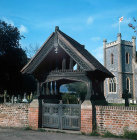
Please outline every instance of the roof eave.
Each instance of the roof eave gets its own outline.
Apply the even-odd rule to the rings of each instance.
[[[27,70],[27,69],[31,63],[39,53],[48,41],[54,34],[54,31],[43,44],[37,52],[30,60],[21,70],[21,73],[26,74],[24,73],[31,74],[33,73],[26,72]]]

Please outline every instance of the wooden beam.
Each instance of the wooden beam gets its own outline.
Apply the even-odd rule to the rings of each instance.
[[[88,81],[90,82],[87,82],[87,94],[85,98],[85,100],[90,100],[92,93],[92,81]]]
[[[80,67],[77,63],[77,70],[80,70]]]
[[[38,98],[40,95],[40,84],[38,80],[37,83],[37,94],[36,98]]]
[[[69,69],[71,69],[72,71],[73,67],[73,60],[70,56],[70,60]]]
[[[66,58],[63,58],[62,63],[62,70],[65,70],[66,68]]]
[[[53,80],[52,85],[52,94],[55,95],[55,82]]]

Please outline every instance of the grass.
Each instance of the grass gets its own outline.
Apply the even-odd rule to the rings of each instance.
[[[102,135],[102,137],[111,138],[121,138],[123,136],[118,136],[111,133],[111,132],[108,131],[106,132]]]
[[[108,103],[108,106],[125,106],[125,104],[112,103]],[[137,107],[137,104],[129,104],[129,107]]]
[[[124,131],[124,135],[118,135],[120,136],[113,134],[112,133],[107,131],[106,134],[105,132],[103,136],[102,134],[102,137],[113,138],[120,138],[133,139],[137,140],[137,131],[126,131],[128,130]]]
[[[88,135],[90,136],[100,136],[106,138],[119,138],[126,139],[124,138],[129,139],[137,140],[137,131],[129,131],[125,130],[123,135],[118,135],[112,134],[112,133],[108,131],[102,134],[100,134],[96,131],[93,131],[93,132]],[[89,134],[81,133],[83,135],[87,135]]]
[[[136,132],[134,131],[127,131],[127,129],[124,133],[123,137],[125,137],[123,138],[133,139],[137,140],[137,130]]]
[[[90,136],[100,136],[100,134],[96,131],[92,131],[94,132],[90,133]]]
[[[28,126],[29,127],[25,127],[24,130],[32,130],[32,128]]]
[[[47,131],[46,130],[42,128],[39,128],[38,131],[43,132]]]

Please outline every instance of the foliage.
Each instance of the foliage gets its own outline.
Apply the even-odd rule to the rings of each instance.
[[[133,24],[131,23],[128,24],[128,26],[134,30],[134,33],[137,33],[137,22],[136,22],[136,19],[133,17]],[[135,24],[135,25],[134,25]]]
[[[18,28],[13,26],[9,24],[9,25],[5,22],[0,20],[0,41],[1,39],[0,44],[0,52],[2,56],[4,54],[12,48],[18,48],[20,47],[19,40],[20,40],[22,36],[21,36],[19,31]]]
[[[76,96],[76,94],[62,93],[62,100],[64,104],[78,104],[78,100]]]
[[[85,83],[83,82],[74,82],[76,83],[72,83],[67,85],[66,86],[69,92],[70,91],[76,93],[77,95],[80,99],[81,100],[83,101],[85,98],[86,93],[87,95],[87,88]]]
[[[29,44],[29,47],[24,47],[25,51],[27,54],[28,58],[31,58],[35,53],[36,55],[37,50],[38,52],[39,47],[40,47],[38,43],[37,43],[33,45],[31,44]]]
[[[125,106],[125,104],[124,104],[120,103],[122,104],[118,103],[108,103],[108,106]],[[130,104],[129,107],[137,107],[137,104]]]
[[[112,137],[113,138],[122,138],[133,139],[137,139],[137,132],[135,131],[131,131],[125,130],[123,135],[118,135],[112,134],[112,133],[108,131],[101,136],[110,138]]]
[[[129,131],[125,130],[124,133],[123,137],[125,138],[132,139],[137,139],[137,131]]]
[[[94,132],[90,133],[90,136],[100,136],[100,134],[96,131],[92,131]]]
[[[106,137],[110,137],[108,138],[112,137],[117,138],[122,136],[119,136],[115,135],[108,131],[106,132],[101,136]]]
[[[20,39],[24,36],[21,36],[19,31],[18,28],[6,23],[5,22],[0,20],[0,68],[0,89],[3,90],[7,90],[8,94],[20,94],[27,91],[34,90],[34,87],[30,89],[29,85],[33,85],[33,87],[35,82],[34,79],[32,77],[24,75],[22,75],[20,71],[25,64],[27,63],[28,59],[25,51],[22,49],[20,44],[19,43]]]
[[[32,130],[32,128],[28,126],[29,127],[25,127],[24,130]]]

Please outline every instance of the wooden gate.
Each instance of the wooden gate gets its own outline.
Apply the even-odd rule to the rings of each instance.
[[[42,127],[54,128],[61,129],[80,130],[81,114],[81,108],[79,104],[55,104],[43,103],[42,108]]]

